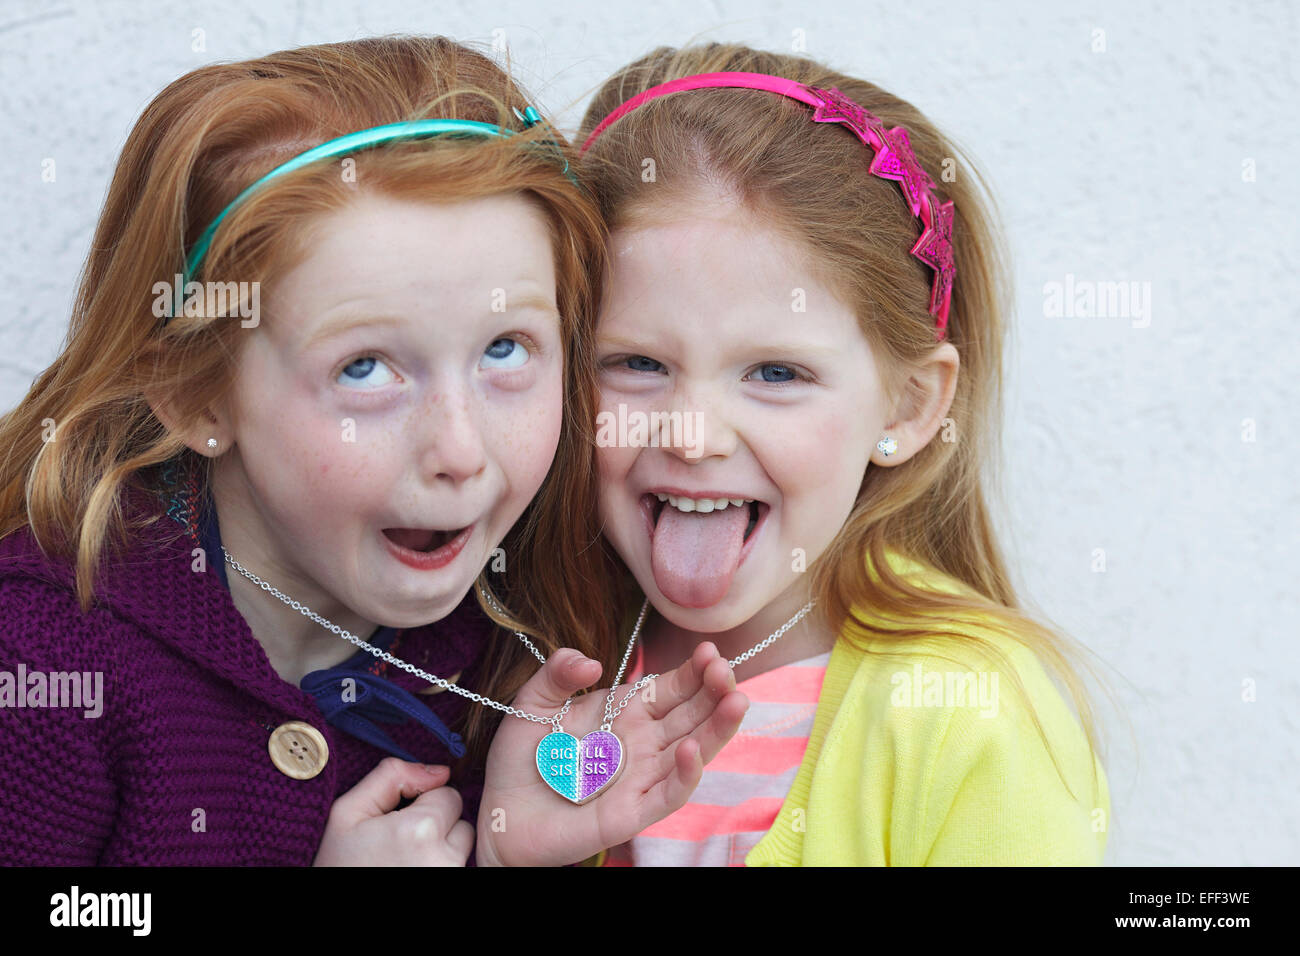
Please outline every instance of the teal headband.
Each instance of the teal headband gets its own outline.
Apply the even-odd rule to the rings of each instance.
[[[222,211],[202,233],[186,257],[186,266],[183,280],[186,285],[198,269],[220,224],[233,209],[268,182],[311,163],[379,145],[395,140],[443,135],[460,136],[491,136],[508,137],[516,132],[487,123],[466,120],[434,118],[388,124],[358,131],[327,141],[298,155],[271,170],[242,191]],[[530,128],[542,121],[533,106],[527,106],[521,114],[516,108],[514,113]],[[577,179],[570,173],[568,162],[565,158],[563,172],[577,186]]]

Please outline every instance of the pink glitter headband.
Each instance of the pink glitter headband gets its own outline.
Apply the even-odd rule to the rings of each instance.
[[[933,196],[934,182],[916,160],[906,130],[900,125],[887,130],[883,122],[837,89],[821,89],[773,75],[743,72],[720,72],[693,75],[657,85],[627,100],[602,120],[580,147],[584,154],[600,134],[619,119],[653,99],[679,91],[718,87],[758,89],[786,96],[814,107],[813,122],[842,122],[875,152],[868,171],[877,177],[898,182],[912,215],[920,218],[924,228],[910,252],[935,272],[928,311],[936,316],[936,342],[944,339],[955,271],[951,241],[954,207],[952,200],[939,205]]]

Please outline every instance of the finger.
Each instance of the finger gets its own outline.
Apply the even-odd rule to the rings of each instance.
[[[476,832],[475,827],[465,820],[458,820],[453,826],[447,836],[448,846],[456,852],[463,863],[468,858],[476,843]]]
[[[356,822],[392,811],[403,798],[415,798],[425,792],[444,785],[451,775],[447,766],[437,766],[431,770],[427,765],[402,760],[396,757],[387,757],[351,789],[336,799],[331,809],[331,815],[344,822]]]
[[[386,819],[395,819],[397,823],[397,838],[402,845],[415,848],[417,853],[431,846],[445,844],[451,831],[459,820],[463,806],[461,798],[455,789],[450,787],[441,787],[423,794],[409,806],[389,815]]]
[[[694,741],[700,748],[701,758],[706,765],[713,760],[721,750],[737,733],[749,708],[749,699],[741,692],[733,691],[720,701],[711,718],[688,735],[683,742]]]
[[[647,695],[643,690],[642,698],[651,717],[661,719],[673,709],[693,696],[700,688],[703,675],[710,664],[720,658],[716,646],[711,642],[705,641],[697,645],[690,658],[674,670],[655,679],[653,695]]]
[[[729,693],[735,690],[734,672],[726,660],[718,656],[708,664],[698,689],[693,696],[668,712],[657,725],[660,743],[664,747],[694,731],[713,714],[718,703]]]
[[[704,765],[698,744],[688,738],[675,747],[672,757],[672,765],[663,779],[647,791],[645,808],[646,814],[642,821],[643,828],[653,822],[661,819],[683,807],[702,779]]]
[[[666,777],[672,772],[675,753],[689,742],[698,748],[703,763],[710,763],[739,729],[749,705],[748,697],[738,691],[732,691],[719,701],[709,717],[677,743],[676,747],[666,749],[659,754],[659,774]]]
[[[563,647],[554,653],[536,674],[520,689],[513,703],[515,707],[528,712],[552,713],[561,708],[566,700],[580,690],[590,686],[599,679],[602,669],[599,662],[587,658],[575,649]]]
[[[438,823],[438,836],[445,835],[452,827],[455,821],[460,818],[463,808],[463,799],[455,787],[443,786],[422,793],[411,805],[397,812],[401,814],[434,818]]]

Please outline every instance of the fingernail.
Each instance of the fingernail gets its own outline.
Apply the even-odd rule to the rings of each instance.
[[[424,769],[432,775],[439,775],[442,771],[450,769],[445,765],[435,765],[425,764]]]

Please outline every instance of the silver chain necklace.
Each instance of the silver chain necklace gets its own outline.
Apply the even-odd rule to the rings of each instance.
[[[221,549],[230,566],[259,587],[329,631],[393,665],[438,686],[475,702],[532,722],[552,724],[553,730],[538,745],[536,757],[537,769],[548,786],[575,804],[582,804],[604,791],[620,774],[625,762],[622,744],[612,731],[613,723],[636,693],[660,674],[645,674],[614,708],[613,701],[649,608],[648,598],[644,601],[615,678],[605,702],[604,720],[599,729],[579,740],[564,732],[561,722],[575,698],[569,697],[561,709],[551,717],[535,715],[475,693],[425,671],[363,640],[340,626],[329,621],[268,583],[238,563],[223,545]],[[769,647],[807,614],[816,602],[811,600],[774,633],[738,657],[728,662],[732,669]],[[516,630],[515,634],[543,665],[547,659],[524,634]],[[498,613],[507,614],[486,590],[480,589],[480,594]]]

